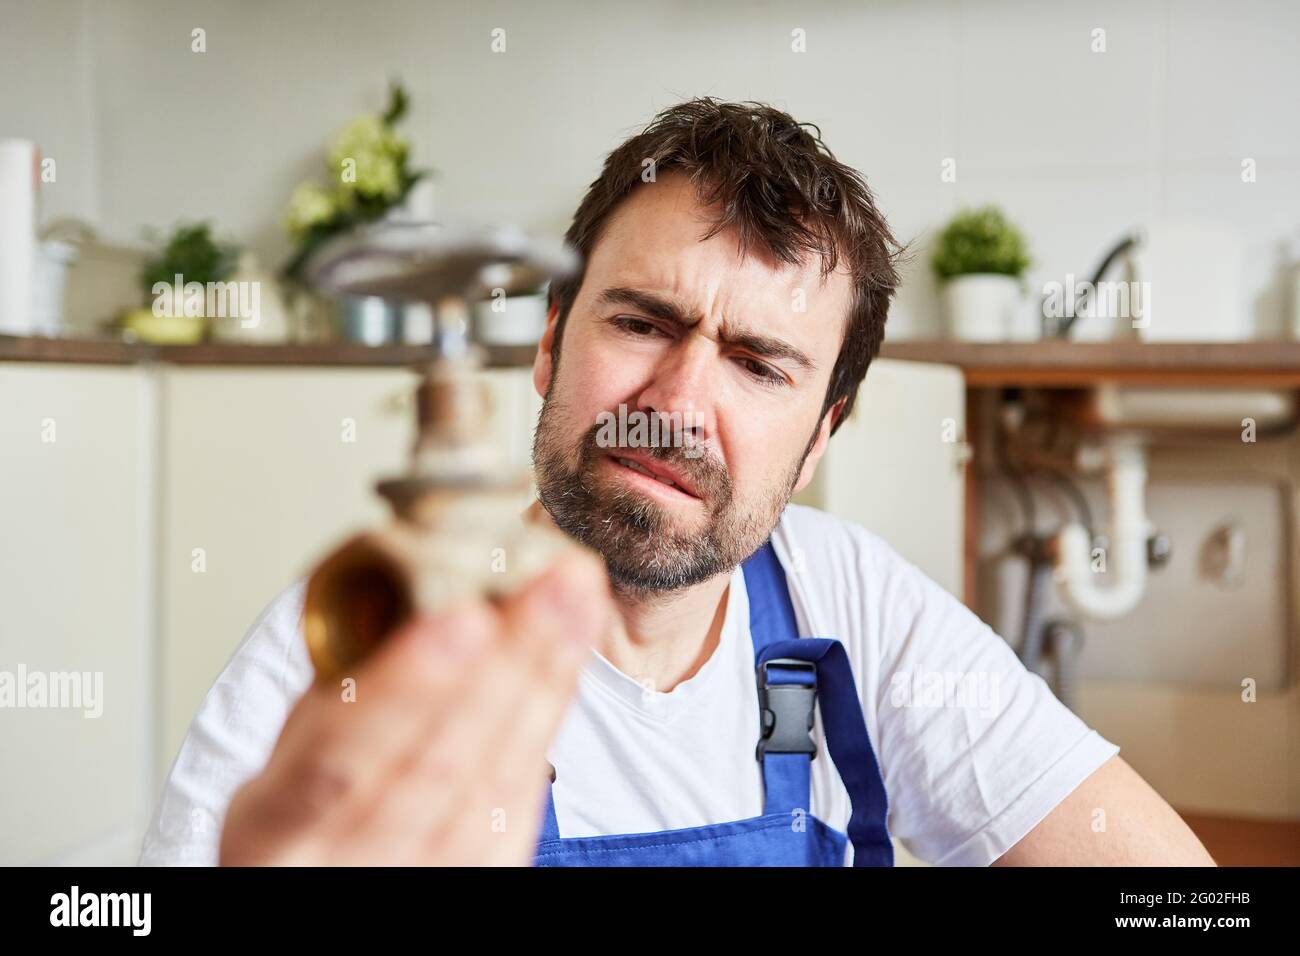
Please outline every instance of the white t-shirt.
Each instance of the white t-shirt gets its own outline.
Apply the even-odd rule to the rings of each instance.
[[[812,508],[789,504],[772,535],[803,636],[836,637],[846,648],[889,800],[889,833],[919,859],[939,865],[987,865],[1006,852],[1117,750],[1058,701],[1042,679],[1024,669],[1009,646],[973,613],[867,529]],[[697,673],[667,693],[653,691],[594,652],[580,673],[578,692],[548,754],[557,774],[554,791],[559,834],[569,837],[675,829],[760,816],[763,808],[762,771],[754,755],[760,727],[744,570],[735,568],[719,646]],[[300,628],[303,585],[288,589],[264,612],[206,697],[175,760],[141,856],[141,864],[215,864],[223,813],[236,788],[263,767],[290,709],[313,679]],[[811,811],[842,833],[848,825],[850,801],[831,760],[818,714],[813,731],[819,754],[813,761]]]

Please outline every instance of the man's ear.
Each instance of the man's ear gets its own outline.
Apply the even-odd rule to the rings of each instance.
[[[829,432],[834,430],[842,415],[848,398],[844,397],[837,401],[833,407],[829,410],[830,420],[829,429],[827,436],[829,439]]]
[[[553,372],[551,351],[559,313],[559,303],[553,300],[548,309],[545,330],[539,341],[537,352],[534,358],[533,378],[535,387],[539,395],[544,398],[549,388]]]
[[[827,446],[832,428],[839,418],[847,398],[840,398],[827,412],[820,421],[816,437],[805,459],[798,479],[792,493],[796,493],[804,489],[811,481],[815,474],[816,468]]]

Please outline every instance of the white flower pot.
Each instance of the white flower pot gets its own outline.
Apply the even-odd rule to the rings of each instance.
[[[1020,283],[1015,277],[992,274],[973,274],[948,279],[943,283],[942,295],[948,320],[949,336],[954,339],[972,341],[1005,341],[1011,337],[1017,305],[1020,297]]]
[[[32,319],[33,331],[43,335],[57,336],[64,326],[65,296],[69,270],[77,261],[77,247],[68,241],[47,240],[38,244],[33,293]]]
[[[490,299],[476,303],[474,307],[478,336],[484,343],[502,345],[532,345],[538,342],[545,329],[548,297],[544,292],[539,294],[506,297],[494,300]]]

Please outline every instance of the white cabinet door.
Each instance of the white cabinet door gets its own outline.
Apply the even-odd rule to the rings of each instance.
[[[163,542],[160,580],[163,648],[161,771],[168,770],[197,706],[262,609],[308,569],[313,559],[348,531],[385,518],[381,502],[371,491],[376,477],[392,474],[403,465],[412,432],[409,416],[395,399],[411,391],[415,375],[405,370],[267,369],[172,368],[163,371],[160,391],[163,470]]]
[[[169,769],[197,706],[259,613],[280,591],[302,577],[325,552],[352,531],[388,520],[387,508],[373,490],[376,481],[405,471],[414,434],[413,395],[418,376],[406,369],[234,369],[174,368],[162,372],[163,523],[162,598],[163,644],[163,724],[160,771]],[[517,451],[515,464],[527,465],[537,401],[527,370],[488,371],[496,409],[496,441]]]
[[[0,782],[0,865],[64,862],[134,864],[153,793],[149,763],[152,753],[151,591],[154,478],[150,447],[153,405],[148,377],[134,368],[0,364]]]
[[[961,370],[952,366],[879,359],[871,362],[852,414],[829,443],[810,502],[871,530],[960,600],[963,588],[965,388]]]

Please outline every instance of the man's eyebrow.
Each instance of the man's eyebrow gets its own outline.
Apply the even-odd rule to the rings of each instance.
[[[597,297],[600,305],[630,305],[657,318],[686,327],[690,327],[698,323],[701,317],[686,308],[673,298],[627,287],[611,287],[606,289]]]
[[[701,317],[683,306],[673,298],[627,287],[610,287],[601,292],[596,301],[603,305],[629,305],[663,321],[687,328],[697,325]],[[722,341],[742,347],[758,356],[789,361],[806,371],[816,370],[816,363],[800,349],[780,339],[731,326],[724,322],[720,335]]]
[[[805,371],[814,371],[817,367],[815,362],[801,350],[780,339],[744,330],[730,328],[725,322],[719,336],[725,341],[738,345],[755,354],[767,358],[790,361]]]

